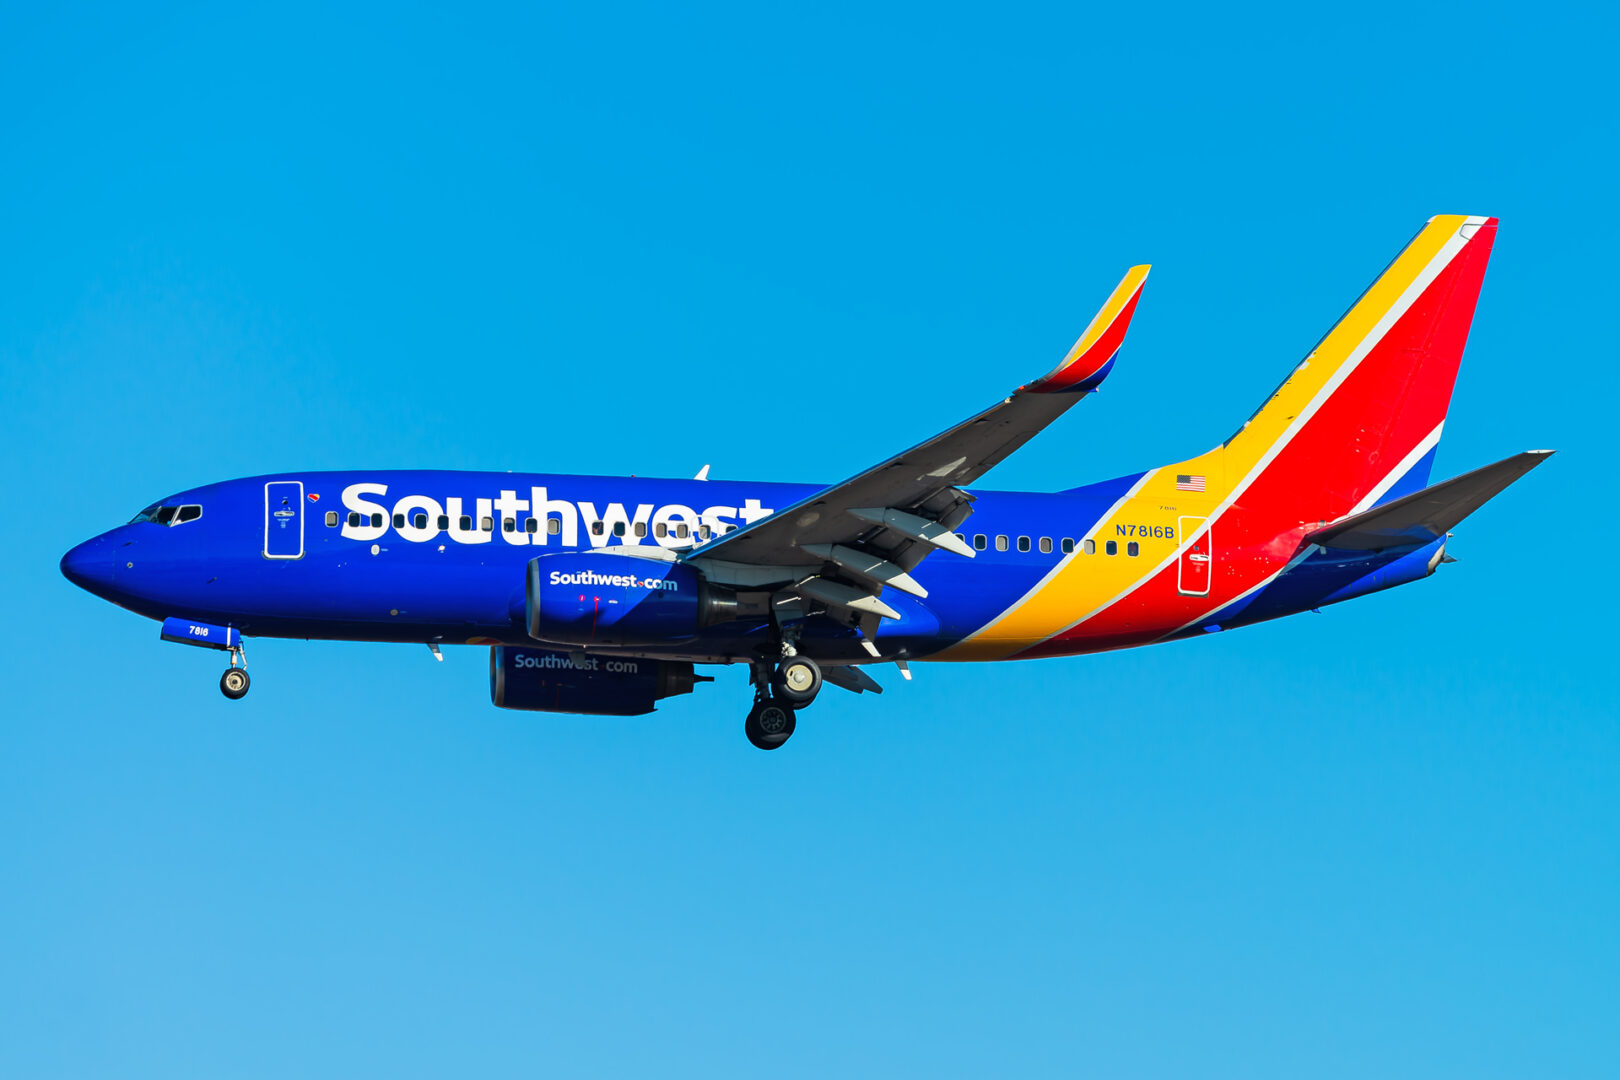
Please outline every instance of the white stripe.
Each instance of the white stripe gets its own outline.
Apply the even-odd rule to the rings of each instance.
[[[1365,511],[1374,505],[1398,482],[1406,476],[1428,452],[1436,446],[1441,436],[1444,420],[1429,434],[1377,485],[1344,516],[1346,517]]]
[[[1426,438],[1393,469],[1347,514],[1338,521],[1364,511],[1369,508],[1413,468],[1422,457],[1438,443],[1443,425],[1443,420]],[[1222,603],[1166,634],[1161,640],[1174,636],[1189,628],[1206,622],[1220,611],[1236,604],[1269,585],[1315,552],[1318,545],[1308,544],[1281,568],[1233,599]]]
[[[1211,527],[1283,450],[1431,284],[1468,242],[1461,236],[1458,228],[1383,316],[1355,347],[1329,380],[1244,477],[1211,512],[1204,528],[1182,539],[1182,544],[1167,559],[1111,600],[1036,643],[1040,644],[1060,636],[1116,603],[1155,577],[1172,562],[1200,535]],[[1308,364],[1315,355],[1314,351],[1302,363]]]
[[[1258,476],[1287,446],[1302,428],[1326,402],[1443,270],[1467,242],[1454,233],[1374,327],[1348,356],[1346,360],[1283,434],[1267,451],[1239,484],[1212,512],[1211,517],[1217,517],[1240,497]]]

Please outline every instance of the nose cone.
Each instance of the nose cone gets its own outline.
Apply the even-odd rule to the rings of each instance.
[[[75,547],[62,557],[60,568],[65,577],[74,584],[97,595],[102,595],[112,589],[114,561],[112,551],[104,537],[97,537]]]

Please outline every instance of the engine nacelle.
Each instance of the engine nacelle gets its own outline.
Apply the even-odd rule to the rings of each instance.
[[[695,684],[712,680],[695,675],[692,664],[647,659],[598,656],[571,657],[565,653],[526,647],[495,646],[490,651],[491,700],[498,707],[521,710],[628,716],[653,712],[657,700],[691,692]]]
[[[751,613],[768,614],[765,594],[745,602],[732,590],[707,584],[696,570],[681,562],[590,552],[567,552],[537,557],[529,563],[526,591],[526,622],[528,635],[538,641],[562,644],[635,646],[677,643],[694,639],[703,627]]]

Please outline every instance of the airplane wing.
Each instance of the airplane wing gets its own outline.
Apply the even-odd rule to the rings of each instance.
[[[804,601],[859,618],[899,617],[876,596],[885,585],[922,597],[927,593],[908,574],[931,551],[942,548],[970,558],[975,553],[951,531],[971,514],[973,497],[960,489],[985,474],[1100,384],[1112,368],[1150,267],[1132,267],[1059,365],[981,413],[888,460],[771,515],[702,545],[684,557],[714,582],[754,587],[781,586]]]
[[[1427,544],[1445,535],[1448,531],[1512,483],[1546,460],[1553,450],[1527,451],[1351,516],[1307,534],[1302,541],[1342,550],[1377,550]]]

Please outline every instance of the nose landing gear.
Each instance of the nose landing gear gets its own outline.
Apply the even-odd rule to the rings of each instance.
[[[245,669],[231,667],[222,674],[220,681],[220,687],[223,694],[229,699],[236,700],[246,695],[250,685],[250,679]]]
[[[222,675],[220,681],[220,688],[225,697],[232,700],[238,700],[245,696],[250,687],[250,680],[245,663],[245,650],[239,645],[229,650],[230,666]],[[238,668],[239,658],[242,664]]]

